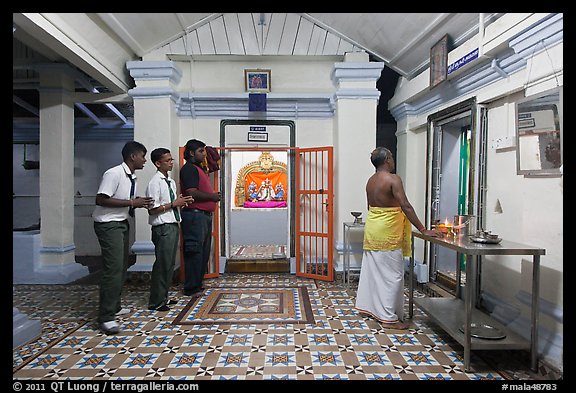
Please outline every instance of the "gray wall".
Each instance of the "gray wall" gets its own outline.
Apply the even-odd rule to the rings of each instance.
[[[283,207],[278,209],[251,209],[233,210],[229,217],[230,233],[229,237],[230,245],[286,245],[288,237],[288,211]]]
[[[24,144],[13,144],[13,228],[26,228],[38,224],[39,220],[39,169],[24,170],[23,164],[24,159],[35,161],[39,159],[39,145],[29,144],[26,145],[26,153],[24,153]]]
[[[74,190],[76,197],[74,198],[75,212],[74,240],[76,248],[75,252],[77,256],[83,256],[100,255],[101,251],[93,229],[93,220],[91,216],[94,209],[96,193],[103,173],[109,168],[122,162],[121,150],[125,143],[131,139],[131,135],[124,130],[120,131],[118,136],[111,135],[115,130],[95,130],[83,135],[86,139],[82,139],[82,134],[76,138],[75,145],[74,178]],[[40,219],[39,202],[39,169],[25,170],[22,165],[24,157],[24,145],[20,143],[13,143],[13,228],[26,228],[38,224]],[[28,144],[26,148],[26,160],[39,160],[38,145]],[[94,136],[98,133],[106,134],[98,137],[105,140],[95,140],[86,137],[90,135]],[[144,190],[146,185],[138,184],[139,189]]]

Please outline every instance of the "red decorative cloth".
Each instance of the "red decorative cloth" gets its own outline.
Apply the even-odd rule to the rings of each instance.
[[[216,149],[210,146],[205,146],[206,156],[205,160],[201,164],[204,169],[209,173],[211,173],[219,170],[220,156]]]

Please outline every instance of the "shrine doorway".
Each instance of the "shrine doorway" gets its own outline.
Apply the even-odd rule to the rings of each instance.
[[[441,223],[453,224],[455,215],[468,215],[473,216],[471,232],[483,226],[482,211],[484,207],[486,143],[486,110],[477,104],[474,97],[435,114],[429,117],[429,139],[428,152],[429,170],[427,203],[430,216],[429,220],[432,224]],[[456,295],[459,291],[458,283],[466,282],[465,274],[466,270],[467,256],[450,249],[432,244],[427,244],[429,254],[425,259],[428,266],[429,281]]]
[[[220,237],[221,272],[294,272],[294,237],[289,235],[294,233],[294,148],[294,123],[289,121],[238,121],[224,121],[221,130],[221,166],[220,187],[222,191]]]

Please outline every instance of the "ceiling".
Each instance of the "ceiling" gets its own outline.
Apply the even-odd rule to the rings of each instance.
[[[90,13],[41,14],[25,13],[14,13],[13,21],[13,119],[32,119],[38,116],[38,103],[39,69],[66,63],[76,82],[76,92],[98,98],[78,102],[75,108],[76,120],[99,126],[114,122],[129,126],[133,124],[133,111],[131,99],[126,93],[134,84],[126,69],[126,62],[157,54],[193,56],[200,55],[332,55],[353,51],[365,50],[373,61],[380,61],[401,76],[411,79],[428,67],[430,48],[447,33],[450,38],[451,47],[456,47],[478,33],[480,25],[486,26],[499,18],[502,14],[456,13]]]

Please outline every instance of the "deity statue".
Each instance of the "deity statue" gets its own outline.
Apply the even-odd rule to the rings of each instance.
[[[275,194],[274,199],[280,201],[284,200],[284,189],[281,181],[276,186],[275,190]]]
[[[251,88],[262,88],[262,86],[263,82],[261,77],[259,76],[261,75],[255,74],[251,79]]]
[[[259,163],[260,169],[265,172],[269,172],[272,168],[274,160],[274,158],[270,152],[262,152],[258,159]]]
[[[248,187],[248,200],[252,202],[257,201],[258,199],[258,194],[256,190],[256,183],[253,181],[252,180]]]
[[[273,189],[272,184],[268,178],[267,178],[262,182],[257,194],[258,194],[258,201],[268,201],[273,200],[275,195]]]

